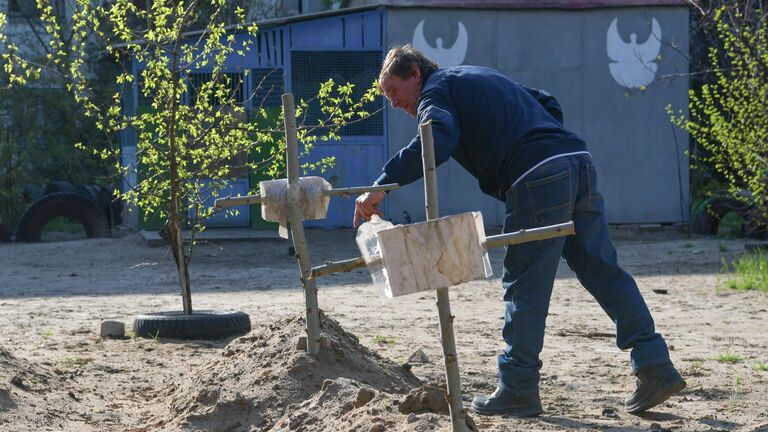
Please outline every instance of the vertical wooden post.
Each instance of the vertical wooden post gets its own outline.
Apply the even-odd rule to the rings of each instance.
[[[292,93],[282,94],[286,140],[286,158],[288,185],[288,220],[290,227],[295,251],[301,274],[301,280],[305,295],[307,335],[307,353],[314,355],[319,354],[319,312],[317,294],[316,280],[311,277],[311,265],[307,243],[303,227],[303,210],[301,204],[301,189],[299,179],[299,170],[297,132],[294,101]]]
[[[448,398],[452,427],[452,432],[466,432],[468,428],[466,422],[466,412],[463,406],[459,369],[453,330],[453,318],[450,309],[449,291],[447,287],[436,290],[436,294],[442,344],[447,382]],[[425,195],[425,205],[428,220],[439,218],[436,171],[434,149],[434,143],[431,126],[431,120],[420,125],[420,136],[421,140],[424,171]]]

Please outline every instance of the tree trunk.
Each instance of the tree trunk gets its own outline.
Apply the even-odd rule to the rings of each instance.
[[[184,315],[192,315],[191,290],[188,268],[188,264],[184,250],[183,237],[181,226],[180,211],[178,199],[178,186],[172,182],[171,190],[172,200],[169,213],[169,222],[167,226],[169,241],[176,265],[178,274],[182,297]]]
[[[171,74],[173,81],[172,101],[169,112],[168,121],[169,167],[170,198],[168,231],[170,242],[177,268],[181,290],[184,314],[192,315],[191,290],[188,268],[188,261],[184,249],[181,221],[181,204],[179,170],[179,148],[176,140],[177,110],[177,100],[176,95],[179,90],[177,76],[178,52],[178,42],[172,53],[173,58]]]

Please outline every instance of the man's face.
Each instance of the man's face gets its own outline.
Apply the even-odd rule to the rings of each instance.
[[[418,101],[421,91],[421,78],[419,69],[414,64],[410,75],[406,78],[390,75],[386,75],[381,79],[380,86],[384,95],[389,101],[394,108],[399,108],[404,110],[414,117],[416,116]]]

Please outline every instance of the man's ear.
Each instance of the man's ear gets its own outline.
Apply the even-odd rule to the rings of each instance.
[[[411,65],[412,77],[413,75],[416,79],[421,80],[421,72],[418,66],[414,64]]]

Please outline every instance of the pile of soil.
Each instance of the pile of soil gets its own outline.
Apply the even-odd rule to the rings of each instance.
[[[352,431],[435,430],[450,424],[449,417],[435,413],[415,414],[398,408],[407,393],[420,385],[419,379],[411,373],[409,365],[398,365],[363,346],[355,336],[344,331],[334,319],[321,316],[321,350],[317,357],[306,354],[305,323],[304,317],[292,317],[256,329],[247,335],[234,340],[223,350],[220,357],[210,360],[171,383],[162,398],[167,401],[167,417],[155,420],[141,430],[231,431],[306,431],[315,430]]]
[[[63,372],[45,365],[38,365],[25,360],[17,358],[4,349],[0,348],[0,415],[0,430],[14,430],[23,425],[31,430],[56,429],[63,429],[66,422],[66,413],[76,411],[79,399],[76,393],[71,390],[71,377],[67,377]]]

